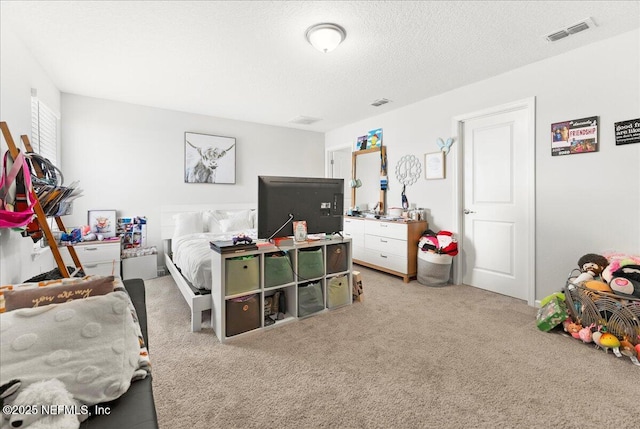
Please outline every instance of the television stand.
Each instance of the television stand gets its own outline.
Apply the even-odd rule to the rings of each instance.
[[[324,240],[301,242],[290,245],[266,246],[237,253],[220,253],[212,251],[211,325],[221,343],[259,331],[273,329],[301,318],[328,312],[335,308],[352,304],[352,243],[350,238],[331,238]],[[265,300],[278,291],[284,293],[285,308],[278,310],[285,315],[273,323],[265,322]],[[313,302],[309,301],[309,288],[313,283],[316,287]]]

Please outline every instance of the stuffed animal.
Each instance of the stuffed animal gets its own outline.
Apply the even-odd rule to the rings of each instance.
[[[78,429],[80,425],[80,419],[86,419],[88,409],[78,403],[60,380],[56,379],[50,379],[31,384],[19,392],[12,404],[17,410],[21,409],[29,413],[21,414],[10,414],[9,419],[9,427],[14,428],[47,429]],[[38,407],[37,412],[30,412],[34,406]],[[52,407],[48,411],[47,407]]]
[[[605,255],[609,262],[605,269],[602,273],[602,277],[605,282],[610,283],[614,272],[627,265],[640,265],[640,255],[631,255],[623,253],[609,253]]]
[[[613,272],[611,279],[609,282],[610,287],[614,293],[623,296],[640,298],[640,265],[626,265]]]
[[[8,427],[8,420],[10,416],[8,413],[5,413],[4,403],[5,399],[12,395],[20,388],[21,384],[20,380],[14,379],[0,386],[0,405],[2,408],[2,413],[0,416],[0,428],[5,429],[3,428]]]
[[[575,284],[596,279],[600,276],[609,263],[605,256],[590,253],[582,256],[578,261],[578,266],[581,272],[579,276],[570,281]]]

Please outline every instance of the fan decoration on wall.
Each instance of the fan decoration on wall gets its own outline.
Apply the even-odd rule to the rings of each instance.
[[[405,210],[409,208],[409,203],[406,194],[406,186],[416,183],[422,172],[422,166],[420,161],[416,156],[410,155],[405,155],[397,163],[395,170],[397,180],[403,185],[401,196],[402,198],[402,206]]]

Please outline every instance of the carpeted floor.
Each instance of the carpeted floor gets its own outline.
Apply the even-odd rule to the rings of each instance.
[[[237,428],[638,428],[640,424],[640,367],[559,333],[543,333],[535,327],[536,310],[521,301],[466,286],[426,287],[415,281],[405,285],[401,279],[358,266],[363,278],[365,301],[265,331],[256,332],[221,345],[210,328],[197,333],[190,333],[190,311],[170,276],[146,281],[150,344],[157,412],[162,429]]]

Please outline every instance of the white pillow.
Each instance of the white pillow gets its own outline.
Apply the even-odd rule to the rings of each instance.
[[[242,211],[234,212],[229,212],[228,218],[219,220],[221,230],[223,233],[237,231],[241,231],[253,228],[252,216],[250,210],[246,210]]]
[[[226,211],[216,210],[208,210],[203,213],[204,220],[204,224],[207,232],[219,234],[223,232],[221,228],[220,221],[227,218],[228,216]]]
[[[196,233],[200,233],[204,232],[204,227],[202,218],[202,214],[199,212],[186,212],[174,215],[175,225],[173,239],[186,235]]]

